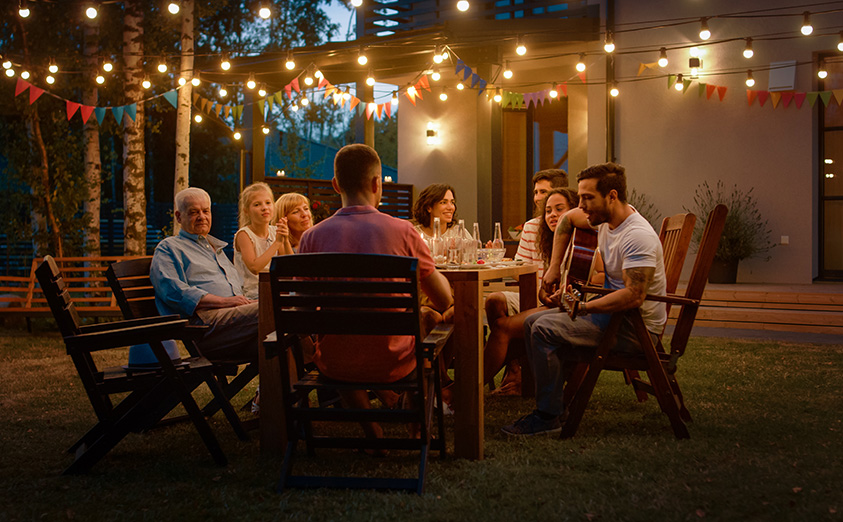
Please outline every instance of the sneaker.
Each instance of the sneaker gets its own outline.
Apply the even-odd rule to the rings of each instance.
[[[548,420],[543,419],[539,414],[537,409],[531,413],[523,416],[511,425],[505,426],[501,430],[506,436],[530,436],[544,434],[552,435],[560,433],[562,428],[560,416],[556,416]]]

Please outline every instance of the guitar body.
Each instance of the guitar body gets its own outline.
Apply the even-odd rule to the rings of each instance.
[[[597,231],[593,229],[584,229],[578,228],[574,231],[563,261],[561,281],[564,290],[561,302],[563,309],[570,315],[572,319],[576,319],[578,307],[582,296],[579,290],[583,285],[587,284],[592,274],[594,259],[598,246]],[[568,286],[572,286],[572,291],[568,291]]]

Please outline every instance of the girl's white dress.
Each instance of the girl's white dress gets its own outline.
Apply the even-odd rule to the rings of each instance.
[[[235,249],[234,256],[234,264],[244,281],[242,290],[245,297],[252,299],[258,299],[258,276],[250,271],[243,261],[241,252]],[[259,238],[248,226],[242,228],[237,232],[244,231],[254,246],[256,257],[258,257],[267,251],[274,242],[276,235],[276,226],[269,224],[269,231],[266,238]],[[269,270],[269,261],[261,270]]]

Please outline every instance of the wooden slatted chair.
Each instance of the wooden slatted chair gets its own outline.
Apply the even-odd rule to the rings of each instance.
[[[125,319],[158,317],[159,313],[155,304],[154,289],[149,277],[152,255],[139,258],[112,263],[106,272],[106,277]],[[258,362],[250,362],[238,373],[238,366],[233,364],[214,364],[215,373],[222,386],[226,398],[230,400],[258,375]],[[222,405],[215,399],[203,408],[203,413],[208,416],[215,414]],[[192,356],[201,355],[194,342],[187,346]]]
[[[63,474],[85,473],[130,432],[142,432],[156,422],[163,408],[164,415],[178,405],[182,404],[214,459],[220,465],[227,465],[227,460],[215,436],[192,396],[192,391],[205,382],[216,397],[223,397],[223,393],[213,374],[213,368],[210,362],[200,357],[173,362],[161,341],[172,339],[189,339],[196,331],[187,329],[187,321],[174,316],[156,317],[83,326],[57,265],[51,256],[46,256],[36,271],[37,278],[61,333],[98,420],[97,424],[68,450],[77,456]],[[92,353],[148,342],[159,363],[159,368],[132,370],[122,366],[99,369]],[[241,439],[247,438],[235,411],[227,401],[222,401],[223,411]],[[127,393],[117,405],[112,402],[112,395]]]
[[[416,258],[370,254],[321,253],[273,257],[270,274],[276,329],[280,339],[268,346],[281,360],[282,388],[288,439],[278,491],[288,487],[307,488],[311,487],[387,489],[423,492],[429,449],[438,450],[443,457],[446,452],[441,408],[434,408],[434,397],[441,403],[441,386],[437,356],[450,337],[453,325],[439,325],[422,340],[419,310],[419,285]],[[340,382],[325,378],[316,371],[299,374],[298,382],[291,383],[288,350],[291,350],[297,368],[303,367],[299,335],[409,335],[415,338],[417,371],[413,377],[389,384]],[[411,450],[420,452],[418,475],[412,478],[336,477],[293,475],[293,464],[297,443],[303,438],[310,455],[317,448],[352,448],[368,450]],[[398,409],[311,408],[307,395],[313,390],[338,391],[351,390],[389,390],[417,397]],[[420,427],[420,438],[387,437],[376,439],[349,436],[315,435],[311,426],[312,421],[399,423],[417,423]],[[438,428],[436,438],[431,432],[435,410]]]
[[[568,416],[562,428],[561,437],[568,438],[575,435],[601,371],[605,370],[646,372],[650,382],[638,380],[636,388],[656,396],[661,410],[668,416],[676,438],[690,438],[686,423],[691,420],[675,375],[678,360],[684,353],[707,281],[708,276],[726,220],[727,208],[719,204],[708,216],[692,273],[684,296],[669,294],[662,296],[648,295],[646,299],[681,307],[671,340],[669,353],[665,351],[660,337],[654,345],[638,309],[614,313],[599,345],[591,358],[587,361],[588,369],[583,379],[570,380],[566,386],[566,397],[572,397],[566,406]],[[630,317],[643,352],[640,356],[609,352],[625,316]],[[586,286],[582,293],[608,294],[612,290]]]

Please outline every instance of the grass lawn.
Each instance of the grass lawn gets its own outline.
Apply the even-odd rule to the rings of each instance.
[[[640,404],[618,374],[603,375],[576,438],[569,440],[539,438],[512,441],[499,437],[499,428],[532,409],[532,402],[517,397],[486,397],[486,460],[476,462],[431,459],[425,496],[364,491],[290,491],[278,496],[273,491],[281,461],[261,458],[255,431],[251,442],[239,442],[220,413],[213,420],[213,427],[230,461],[226,468],[216,467],[191,424],[180,424],[141,435],[131,434],[84,476],[58,476],[73,458],[64,451],[93,424],[95,417],[60,338],[45,327],[34,333],[0,327],[0,439],[3,445],[0,461],[0,521],[33,520],[434,520],[438,521],[593,520],[841,520],[843,508],[843,346],[796,344],[711,338],[692,339],[678,374],[694,422],[689,425],[691,440],[677,441],[654,399]],[[356,454],[322,452],[314,460],[302,455],[302,465],[345,471],[352,468],[374,473],[414,465],[409,458],[374,459]],[[253,388],[234,401],[237,406],[246,401]]]

